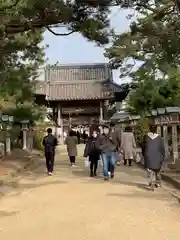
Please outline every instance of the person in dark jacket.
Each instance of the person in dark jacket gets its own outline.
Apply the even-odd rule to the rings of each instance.
[[[47,130],[47,136],[44,137],[43,142],[45,156],[46,160],[46,164],[48,175],[52,175],[52,174],[54,167],[55,148],[57,145],[57,139],[56,137],[52,135],[52,130],[53,129],[49,128]]]
[[[149,127],[149,132],[145,137],[142,146],[142,153],[144,157],[144,165],[147,170],[149,173],[149,179],[150,177],[149,186],[150,186],[152,191],[154,191],[154,188],[160,186],[160,171],[165,158],[165,148],[164,143],[162,139],[156,132],[156,127],[151,125]]]
[[[116,162],[117,165],[120,165],[120,155],[121,139],[121,131],[117,129],[115,129],[115,124],[111,122],[110,125],[110,129],[111,135],[113,139],[116,139],[117,145],[117,152],[116,150],[117,155]]]
[[[87,135],[85,129],[83,132],[83,139],[85,145],[86,143]]]
[[[89,157],[90,165],[90,176],[93,177],[97,175],[97,173],[98,161],[100,158],[100,153],[99,146],[97,149],[96,140],[97,142],[98,133],[97,131],[93,131],[92,136],[88,138],[88,140],[86,144],[84,152],[84,156],[85,158]]]
[[[80,133],[81,132],[77,131],[77,143],[80,144],[80,137],[81,139]]]
[[[104,180],[108,180],[109,178],[108,170],[110,170],[111,173],[111,178],[114,178],[114,174],[115,166],[117,158],[117,152],[118,144],[119,146],[118,140],[115,135],[111,132],[109,126],[104,126],[103,133],[104,134],[99,135],[99,136],[96,142],[97,146],[101,151],[101,156],[103,163],[104,176]],[[110,165],[110,169],[109,168]]]

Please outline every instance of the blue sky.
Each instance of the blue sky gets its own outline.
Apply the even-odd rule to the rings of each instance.
[[[83,37],[78,33],[65,37],[60,36],[56,36],[51,33],[47,31],[44,35],[44,40],[43,45],[50,45],[45,51],[47,60],[48,58],[48,63],[53,64],[57,62],[57,60],[60,64],[79,63],[91,63],[108,62],[108,59],[105,58],[103,54],[105,49],[102,47],[97,47],[95,43],[89,41]],[[111,24],[117,33],[121,33],[128,30],[129,25],[131,21],[127,19],[127,15],[133,13],[133,11],[127,10],[122,10],[118,8],[113,8],[111,14]],[[114,80],[118,83],[123,82],[119,78],[119,71],[114,71]]]

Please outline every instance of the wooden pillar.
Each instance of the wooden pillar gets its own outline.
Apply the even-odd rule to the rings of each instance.
[[[104,107],[104,102],[102,99],[100,102],[100,112],[99,121],[100,123],[103,122],[104,116],[103,118],[104,112],[103,113]]]
[[[63,130],[63,126],[62,111],[62,106],[59,104],[58,103],[57,110],[57,127],[60,131],[61,129],[61,135],[59,139],[58,139],[61,144],[65,143],[64,142]]]
[[[177,125],[173,124],[175,125],[172,125],[172,143],[173,157],[173,163],[175,164],[178,159],[178,145],[177,130]]]
[[[166,160],[169,156],[168,140],[168,129],[167,125],[163,125],[163,137],[165,148],[165,158]]]

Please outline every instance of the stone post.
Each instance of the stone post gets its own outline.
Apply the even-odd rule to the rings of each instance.
[[[59,139],[60,144],[63,144],[64,142],[63,130],[63,126],[62,111],[62,107],[59,103],[57,109],[57,125],[59,126],[57,126],[60,130],[61,128],[61,135]]]
[[[11,140],[9,132],[7,132],[9,130],[6,130],[6,135],[5,144],[6,155],[10,155],[11,151]]]
[[[24,120],[20,122],[22,123],[23,138],[23,149],[26,150],[28,148],[27,143],[27,136],[28,126],[29,120]]]
[[[157,134],[160,136],[162,136],[161,127],[159,124],[157,127]]]
[[[169,152],[168,139],[168,129],[167,125],[163,125],[163,137],[165,149],[165,158],[166,160],[169,156]]]
[[[178,145],[177,130],[177,125],[173,124],[175,125],[172,125],[172,145],[173,159],[173,163],[175,164],[178,159]]]
[[[23,132],[23,149],[27,149],[27,130],[24,129]]]
[[[102,101],[100,101],[100,111],[99,122],[102,123],[104,118],[103,114],[104,115],[103,109],[104,111],[104,102]]]
[[[27,131],[27,142],[28,148],[31,152],[33,149],[33,144],[34,136],[34,132],[32,126],[31,128],[30,126],[29,131]]]

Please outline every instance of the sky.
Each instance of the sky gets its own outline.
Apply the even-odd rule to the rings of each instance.
[[[83,37],[78,33],[68,36],[64,37],[60,36],[56,36],[46,30],[44,37],[43,46],[49,45],[48,46],[45,51],[45,54],[47,59],[47,63],[52,64],[59,62],[59,64],[88,63],[101,63],[108,62],[108,59],[105,58],[103,54],[105,49],[102,47],[97,47],[95,43],[89,41]],[[122,33],[128,30],[130,23],[133,20],[128,20],[127,17],[128,14],[135,14],[134,11],[132,10],[122,10],[116,7],[112,9],[111,15],[110,17],[111,21],[111,25],[117,33]],[[119,70],[115,70],[117,71],[113,71],[113,80],[118,83],[122,83],[122,81],[119,77]],[[128,79],[124,80],[127,81]]]

